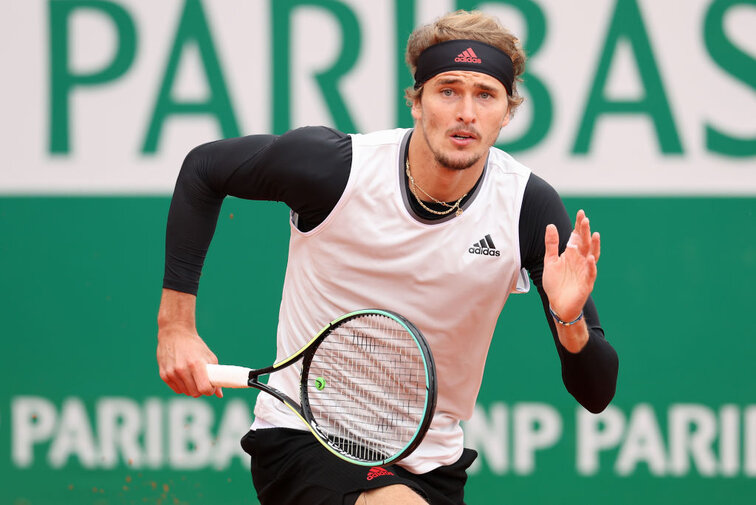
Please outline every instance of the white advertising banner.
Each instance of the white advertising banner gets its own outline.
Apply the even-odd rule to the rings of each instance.
[[[306,124],[325,124],[348,132],[412,126],[402,92],[412,82],[403,60],[403,47],[412,28],[457,8],[477,8],[493,14],[521,38],[530,58],[521,88],[526,101],[500,136],[500,146],[552,183],[562,194],[693,195],[756,195],[756,2],[749,0],[516,0],[484,2],[461,0],[4,0],[0,26],[0,66],[2,73],[0,136],[4,161],[0,169],[0,194],[170,194],[184,155],[196,145],[219,138],[259,133],[279,133]]]

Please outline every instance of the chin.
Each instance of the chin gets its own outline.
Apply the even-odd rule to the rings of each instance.
[[[436,161],[442,166],[452,170],[464,170],[469,168],[479,161],[481,157],[477,156],[455,157],[438,154],[436,157]]]

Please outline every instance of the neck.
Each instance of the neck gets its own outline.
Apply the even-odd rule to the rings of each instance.
[[[485,156],[467,169],[452,169],[440,164],[428,146],[421,131],[416,128],[409,142],[408,157],[411,173],[417,184],[426,192],[434,198],[441,201],[450,202],[456,201],[467,193],[473,188],[483,172],[486,160]]]

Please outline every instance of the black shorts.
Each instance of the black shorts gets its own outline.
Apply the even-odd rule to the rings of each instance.
[[[425,474],[414,474],[396,465],[370,468],[345,462],[325,449],[309,432],[283,428],[273,428],[247,432],[241,442],[242,447],[251,457],[251,475],[261,505],[354,505],[362,491],[398,484],[406,485],[416,491],[432,505],[464,505],[464,488],[467,478],[466,470],[477,457],[477,451],[466,449],[460,459],[452,465],[440,467]]]

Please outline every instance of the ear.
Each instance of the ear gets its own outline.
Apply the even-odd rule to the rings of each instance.
[[[422,94],[420,96],[414,99],[411,109],[411,114],[413,118],[417,123],[422,117],[422,108],[421,104]]]
[[[502,123],[502,128],[506,126],[509,122],[511,117],[510,114],[509,108],[508,106],[507,111]]]

